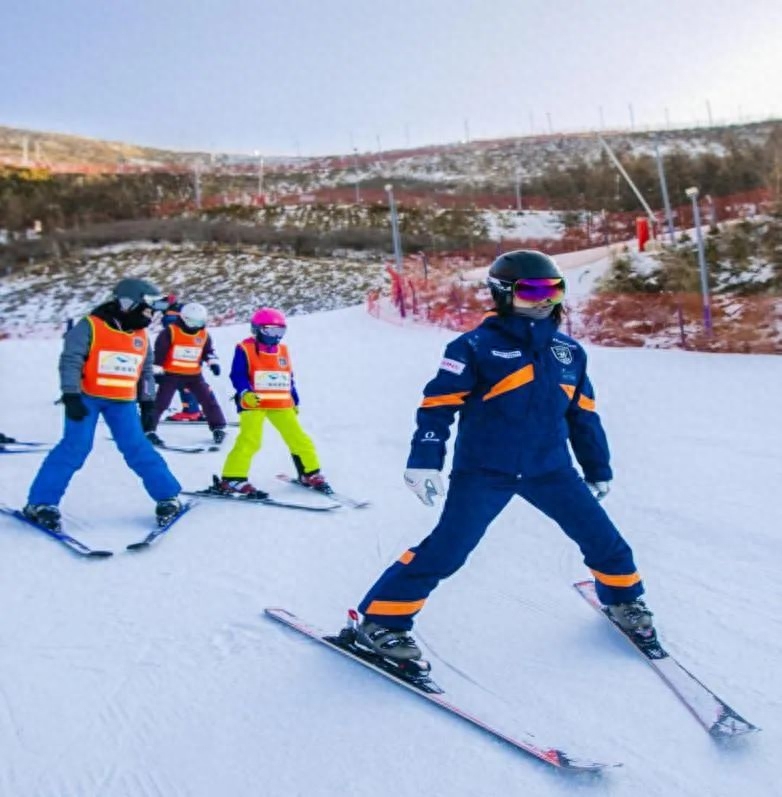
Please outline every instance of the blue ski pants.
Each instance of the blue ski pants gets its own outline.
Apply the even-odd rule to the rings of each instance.
[[[83,401],[89,412],[83,420],[75,421],[65,417],[63,438],[48,455],[42,464],[29,490],[28,503],[58,505],[72,477],[83,465],[92,449],[98,418],[102,415],[116,443],[128,466],[140,477],[147,492],[156,501],[176,496],[181,491],[181,486],[161,456],[147,439],[142,429],[136,402],[111,400],[82,395]]]
[[[571,467],[542,477],[518,479],[510,475],[482,471],[453,473],[441,516],[435,528],[419,545],[408,550],[380,576],[359,605],[359,611],[369,619],[387,628],[411,630],[415,616],[440,581],[460,569],[483,536],[488,526],[516,494],[523,498],[557,523],[569,538],[578,544],[585,562],[595,577],[598,598],[606,605],[630,601],[643,594],[643,584],[634,564],[632,551],[575,469]]]

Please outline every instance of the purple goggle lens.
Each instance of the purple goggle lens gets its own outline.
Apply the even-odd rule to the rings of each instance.
[[[271,337],[283,337],[286,331],[286,327],[277,325],[262,325],[257,328],[261,333],[267,335]]]
[[[558,304],[563,301],[565,294],[565,284],[562,278],[531,278],[529,279],[521,279],[515,282],[513,288],[514,299],[518,302],[534,305],[547,301],[551,304]]]

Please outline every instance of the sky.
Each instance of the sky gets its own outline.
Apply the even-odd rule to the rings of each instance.
[[[778,1],[660,0],[650,6],[630,6],[620,0],[491,0],[401,0],[392,4],[337,0],[139,0],[133,2],[6,0],[0,9],[0,124],[176,149],[287,155],[313,155],[410,147],[470,139],[620,127],[640,129],[764,118],[782,114],[782,53],[777,40],[782,24],[782,5]]]
[[[578,758],[624,764],[598,777],[564,776],[429,705],[401,688],[262,617],[264,606],[282,606],[328,631],[336,631],[382,569],[428,533],[440,512],[421,505],[401,480],[417,404],[452,332],[384,323],[357,307],[290,318],[287,332],[302,401],[300,419],[315,440],[325,473],[337,490],[372,501],[371,508],[320,514],[203,502],[145,553],[123,552],[151,527],[153,504],[100,427],[92,454],[61,502],[71,532],[91,545],[116,551],[112,559],[85,561],[13,519],[0,517],[0,794],[30,797],[258,797],[366,797],[562,797],[576,793],[593,797],[774,797],[779,794],[779,754],[782,732],[781,505],[774,501],[782,476],[777,394],[767,387],[782,381],[782,357],[588,347],[591,374],[613,455],[615,480],[604,505],[633,547],[661,639],[680,662],[762,732],[723,744],[716,744],[640,657],[572,590],[571,583],[589,577],[576,546],[546,518],[519,499],[504,510],[463,569],[438,587],[419,616],[415,631],[446,694],[516,734],[527,733]],[[0,340],[0,363],[15,378],[0,380],[3,432],[27,439],[58,440],[62,409],[54,405],[60,340]],[[290,456],[271,428],[250,472],[253,482],[281,498],[320,501],[275,480],[274,473],[291,470]],[[0,498],[20,506],[42,455],[0,456]],[[222,453],[166,454],[172,470],[189,489],[202,487],[222,465]],[[223,359],[247,330],[243,325],[212,330]],[[204,442],[204,429],[159,427],[168,442]],[[221,402],[227,403],[228,379],[207,374]]]

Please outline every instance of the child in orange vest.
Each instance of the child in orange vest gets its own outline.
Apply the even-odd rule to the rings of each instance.
[[[224,494],[239,494],[248,498],[264,498],[267,494],[255,488],[248,480],[252,459],[261,447],[264,421],[268,419],[277,430],[290,450],[302,484],[325,494],[333,492],[320,470],[320,465],[313,441],[301,427],[298,416],[299,397],[296,390],[288,347],[281,342],[286,330],[286,319],[281,311],[271,308],[260,308],[251,318],[252,335],[236,346],[230,377],[236,391],[236,401],[239,414],[239,434],[224,464],[222,476],[215,489]]]
[[[156,311],[162,309],[162,297],[157,288],[144,280],[126,277],[117,284],[111,300],[99,306],[81,320],[66,334],[59,364],[62,399],[65,413],[64,436],[44,461],[29,490],[28,502],[22,511],[28,519],[51,530],[59,530],[61,526],[59,504],[73,475],[81,468],[92,448],[98,419],[102,416],[127,464],[141,479],[148,494],[157,502],[156,515],[161,524],[168,522],[183,509],[178,497],[181,487],[158,452],[149,444],[142,430],[153,410],[154,385],[151,356],[146,330]]]
[[[210,335],[206,329],[207,309],[199,303],[188,303],[183,306],[177,319],[166,327],[158,336],[155,343],[154,360],[155,367],[160,370],[154,415],[144,430],[152,443],[159,446],[164,444],[155,431],[162,413],[168,408],[175,393],[183,388],[188,390],[202,407],[216,444],[222,443],[225,437],[226,420],[213,392],[202,374],[202,364],[206,363],[214,375],[219,377],[220,367]]]

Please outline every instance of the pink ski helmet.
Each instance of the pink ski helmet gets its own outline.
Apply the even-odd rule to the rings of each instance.
[[[257,310],[251,317],[251,329],[254,336],[261,343],[272,346],[278,344],[282,339],[286,330],[286,320],[284,314],[277,309],[264,307]]]

